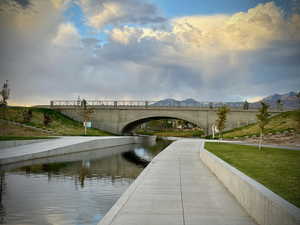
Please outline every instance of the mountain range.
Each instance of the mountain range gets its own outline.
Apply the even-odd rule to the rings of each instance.
[[[212,103],[214,107],[218,107],[224,104],[228,105],[230,107],[243,107],[244,103],[244,102],[240,101],[234,102],[201,102],[194,100],[196,99],[189,98],[181,101],[170,98],[166,98],[168,99],[161,100],[157,102],[152,104],[154,106],[174,106],[201,107],[207,107]],[[276,94],[266,97],[261,100],[262,101],[266,103],[271,107],[269,108],[278,108],[278,103],[279,99],[284,109],[299,109],[300,107],[300,98],[298,97],[296,92],[288,92],[290,93],[280,94]],[[260,107],[260,101],[257,102],[249,103],[249,108],[256,108]]]

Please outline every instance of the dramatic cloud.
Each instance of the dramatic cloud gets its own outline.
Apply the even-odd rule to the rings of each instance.
[[[223,92],[226,96],[230,95],[234,98],[240,95],[251,96],[251,91],[267,95],[276,86],[283,91],[297,87],[292,83],[299,85],[300,81],[298,72],[300,55],[299,47],[300,39],[299,27],[300,23],[298,13],[284,19],[282,11],[273,3],[261,4],[245,13],[239,13],[232,15],[198,16],[186,17],[173,19],[169,31],[145,28],[126,27],[113,29],[110,34],[111,40],[126,46],[130,51],[132,56],[137,56],[134,60],[141,60],[154,67],[163,69],[163,74],[169,74],[170,68],[177,68],[168,82],[174,83],[177,78],[188,94],[197,97],[198,88],[204,90],[208,87],[213,87],[203,93],[208,98],[214,98],[216,90]],[[145,58],[143,53],[137,53],[142,49],[151,53]],[[193,82],[185,84],[187,77],[191,78]],[[238,86],[231,88],[233,80]],[[168,67],[167,72],[162,68]],[[182,75],[174,75],[179,72]]]
[[[104,43],[97,38],[82,35],[79,27],[64,17],[64,11],[72,5],[73,1],[46,1],[32,0],[22,4],[17,1],[11,1],[0,4],[0,29],[1,33],[0,40],[1,53],[0,62],[0,72],[1,80],[9,79],[12,86],[12,104],[45,104],[52,99],[76,99],[78,95],[90,99],[115,99],[157,99],[169,97],[182,99],[191,97],[208,101],[241,100],[258,96],[264,96],[277,92],[297,91],[300,84],[300,33],[300,14],[284,16],[282,11],[273,3],[262,4],[246,12],[242,12],[231,15],[196,16],[174,18],[168,21],[161,18],[155,6],[135,0],[118,0],[107,1],[81,0],[79,4],[84,14],[87,25],[99,30],[109,24],[114,28],[105,30],[108,40]]]
[[[143,3],[138,0],[80,0],[80,5],[87,17],[87,21],[88,25],[98,29],[110,24],[118,25],[126,23],[142,24],[153,23],[159,23],[165,20],[163,17],[159,16],[157,8],[153,5],[148,3]]]
[[[139,41],[143,38],[152,38],[163,41],[172,39],[178,43],[190,49],[194,48],[206,51],[209,49],[214,51],[243,50],[254,50],[265,47],[273,41],[280,40],[287,40],[285,41],[295,40],[300,41],[300,15],[294,14],[289,18],[285,19],[280,9],[274,3],[270,2],[271,3],[261,4],[245,13],[241,12],[233,15],[196,16],[185,17],[173,19],[171,23],[172,30],[168,33],[160,31],[140,28],[134,28],[126,27],[121,29],[117,28],[112,31],[112,39],[121,42],[126,43],[130,40],[135,39]]]

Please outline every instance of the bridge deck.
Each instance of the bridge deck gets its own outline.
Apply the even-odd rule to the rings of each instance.
[[[154,224],[191,225],[209,224],[214,225],[252,225],[256,224],[252,220],[234,198],[200,160],[199,151],[203,146],[202,141],[190,140],[181,140],[172,144],[155,158],[123,195],[113,207],[100,222],[98,225],[138,225],[145,224],[150,225]]]

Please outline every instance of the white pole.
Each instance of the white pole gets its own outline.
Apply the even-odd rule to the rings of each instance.
[[[87,132],[87,126],[86,128],[87,124],[85,120],[84,123],[85,133],[85,137]]]

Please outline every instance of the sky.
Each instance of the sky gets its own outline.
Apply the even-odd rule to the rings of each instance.
[[[49,104],[49,100],[71,100],[79,97],[91,100],[97,99],[156,100],[171,98],[180,100],[191,98],[202,101],[254,101],[275,93],[286,93],[290,91],[299,91],[300,81],[300,0],[208,0],[84,0],[0,0],[0,79],[1,85],[8,79],[11,91],[9,105],[26,105]]]

